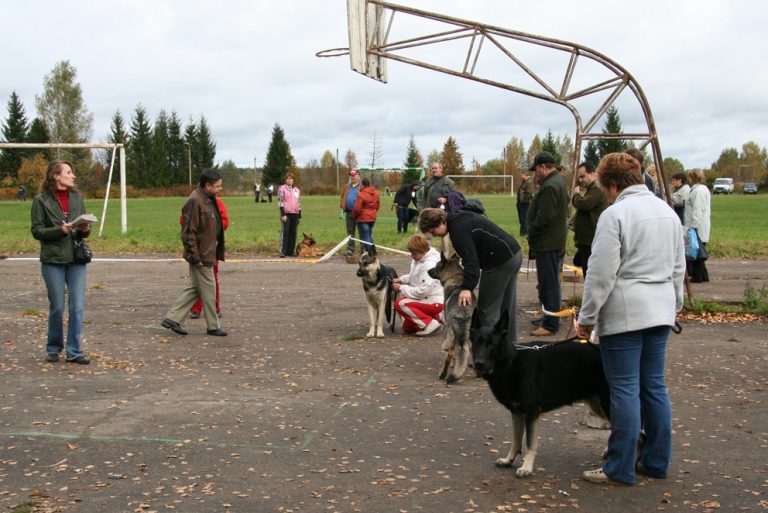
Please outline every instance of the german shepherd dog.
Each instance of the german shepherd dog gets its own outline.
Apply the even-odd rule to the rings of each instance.
[[[359,265],[356,275],[362,279],[364,294],[367,302],[370,327],[366,337],[384,337],[383,326],[385,315],[389,320],[393,314],[392,307],[393,295],[392,282],[398,275],[394,268],[381,264],[374,250],[370,253],[363,253],[359,259]]]
[[[311,234],[303,233],[303,240],[297,245],[296,252],[299,257],[319,257],[324,255],[317,246],[315,240]]]
[[[496,460],[496,466],[511,467],[518,454],[523,456],[522,464],[516,471],[517,477],[527,477],[533,474],[538,440],[538,418],[544,413],[583,400],[595,414],[608,421],[610,417],[609,389],[603,370],[599,347],[590,343],[571,341],[548,344],[540,347],[508,344],[506,340],[508,329],[508,317],[505,311],[495,327],[481,326],[476,315],[472,318],[471,333],[474,366],[475,372],[487,382],[495,398],[512,413],[512,438],[510,450],[507,456]]]
[[[445,323],[444,338],[442,348],[446,353],[442,369],[439,375],[439,379],[445,379],[448,384],[458,381],[463,375],[466,370],[471,351],[470,332],[470,324],[476,301],[476,295],[472,292],[472,306],[461,306],[457,303],[463,280],[463,268],[457,255],[453,254],[448,260],[441,251],[441,260],[434,268],[428,271],[429,276],[435,279],[439,279],[444,289],[444,308],[443,312]]]

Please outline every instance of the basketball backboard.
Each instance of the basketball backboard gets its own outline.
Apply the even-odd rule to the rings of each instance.
[[[370,49],[375,49],[384,44],[386,35],[384,17],[384,8],[378,5],[370,3],[365,0],[347,0],[350,65],[353,70],[379,81],[387,82],[386,58],[369,52]]]

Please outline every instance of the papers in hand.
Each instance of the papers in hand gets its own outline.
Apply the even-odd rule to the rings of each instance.
[[[93,223],[98,221],[97,217],[92,214],[82,214],[75,219],[70,222],[71,225],[76,226],[83,224],[88,224]]]

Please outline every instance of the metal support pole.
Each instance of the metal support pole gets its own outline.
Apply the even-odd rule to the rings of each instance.
[[[186,143],[188,148],[188,168],[189,184],[189,188],[192,189],[192,172],[191,151],[191,147],[190,143]]]

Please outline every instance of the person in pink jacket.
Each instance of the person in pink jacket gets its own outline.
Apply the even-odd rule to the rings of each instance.
[[[360,239],[365,242],[363,244],[364,251],[370,253],[375,251],[373,242],[372,233],[380,206],[380,194],[371,184],[370,178],[362,178],[362,187],[359,192],[352,214],[355,220]]]

